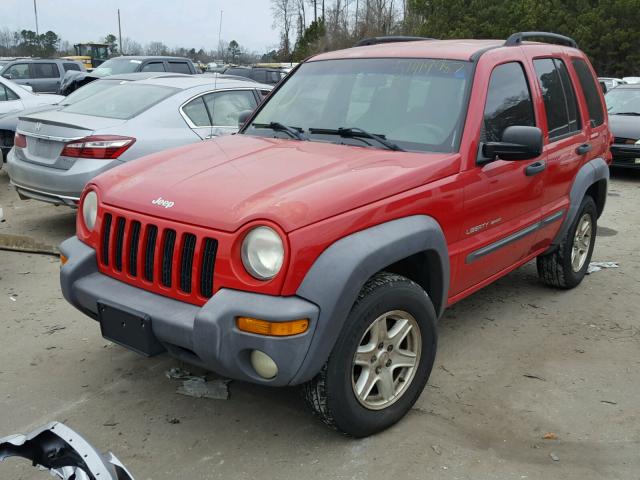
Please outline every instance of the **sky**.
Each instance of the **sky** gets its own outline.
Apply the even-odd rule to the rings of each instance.
[[[209,50],[217,48],[221,9],[222,13],[222,39],[228,42],[234,40],[249,50],[263,53],[278,45],[279,34],[273,27],[271,0],[47,0],[37,0],[39,33],[51,30],[72,44],[82,41],[100,41],[110,32],[118,36],[117,8],[121,10],[122,36],[129,37],[143,45],[153,41],[160,41],[170,47],[184,47]],[[0,29],[20,30],[25,29],[35,30],[35,21],[33,0],[1,0]]]

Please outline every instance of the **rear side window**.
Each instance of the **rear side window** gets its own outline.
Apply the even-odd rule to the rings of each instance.
[[[188,64],[185,62],[168,62],[168,68],[170,72],[187,74],[191,74],[192,73],[190,69]]]
[[[534,60],[534,67],[543,96],[550,139],[561,137],[581,129],[575,94],[566,66],[562,60],[547,58]]]
[[[0,85],[0,102],[5,101],[9,101],[16,100],[20,99],[18,97],[13,91],[1,84]]]
[[[248,110],[253,110],[257,104],[254,94],[251,90],[242,90],[238,91],[227,91],[214,93],[205,95],[204,99],[213,121],[213,126],[237,126],[240,112]]]
[[[163,62],[152,62],[144,65],[141,70],[143,72],[165,72],[165,68]]]
[[[64,111],[79,114],[118,119],[128,119],[132,118],[177,92],[176,88],[155,85],[137,84],[132,82],[109,88],[77,102],[65,108]]]
[[[572,63],[576,72],[584,94],[587,105],[591,123],[595,127],[604,123],[604,114],[600,98],[600,93],[593,76],[586,62],[583,59],[573,58]]]
[[[63,67],[65,71],[71,71],[69,70],[76,71],[81,71],[81,69],[79,65],[75,63],[65,63],[64,62]]]
[[[35,63],[32,65],[34,72],[34,78],[56,78],[60,77],[57,65],[52,63]]]
[[[484,119],[481,140],[486,142],[501,141],[504,130],[509,126],[515,125],[520,126],[535,126],[535,118],[529,86],[523,69],[520,63],[512,62],[500,65],[493,70],[490,80],[484,114]]]
[[[184,113],[191,121],[196,127],[211,126],[211,121],[205,103],[202,96],[193,100],[184,106],[182,109]]]

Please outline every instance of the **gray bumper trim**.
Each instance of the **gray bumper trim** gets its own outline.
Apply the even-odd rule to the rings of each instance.
[[[276,386],[290,385],[306,356],[317,324],[319,309],[316,305],[299,297],[277,297],[224,289],[219,290],[202,308],[155,294],[124,283],[98,272],[95,251],[74,237],[62,243],[60,250],[69,260],[61,270],[61,288],[66,299],[77,308],[92,317],[97,319],[97,302],[102,301],[147,314],[151,317],[153,333],[167,348],[172,355],[235,379]],[[303,334],[291,337],[266,337],[239,331],[234,323],[237,316],[247,316],[273,321],[284,321],[305,318],[310,320],[309,330]],[[271,356],[278,366],[279,374],[272,380],[263,379],[256,374],[250,364],[250,352],[255,349],[260,350]]]

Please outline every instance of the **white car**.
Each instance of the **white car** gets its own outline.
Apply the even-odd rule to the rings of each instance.
[[[640,83],[640,77],[623,77],[622,80],[628,84],[635,84]]]
[[[26,88],[0,76],[0,117],[9,113],[14,113],[25,109],[42,105],[47,105],[56,104],[61,101],[64,97],[59,95],[49,94],[36,94]]]

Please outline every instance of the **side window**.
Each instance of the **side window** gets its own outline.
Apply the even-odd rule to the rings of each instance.
[[[251,78],[256,81],[262,83],[267,83],[267,72],[264,70],[254,69],[256,70],[251,71],[250,78]]]
[[[190,74],[192,73],[190,69],[188,64],[185,62],[168,62],[168,69],[170,72],[179,73]]]
[[[32,66],[34,70],[34,78],[42,79],[45,78],[56,78],[60,77],[57,65],[53,63],[34,63]]]
[[[211,126],[211,121],[205,103],[202,96],[201,96],[191,101],[182,108],[184,113],[191,121],[195,126],[200,127]]]
[[[15,64],[10,67],[7,71],[12,80],[30,79],[29,65],[25,63],[21,63],[19,64]]]
[[[509,126],[515,125],[522,126],[535,126],[535,116],[529,87],[523,68],[517,61],[500,65],[493,70],[490,80],[484,114],[484,120],[481,138],[482,141],[500,141],[504,130]]]
[[[81,69],[79,65],[74,63],[64,63],[63,65],[65,72],[68,71],[72,70],[75,71],[81,71]]]
[[[577,74],[587,105],[591,123],[595,127],[604,123],[604,114],[600,98],[600,94],[592,73],[587,64],[583,59],[573,58],[572,63]]]
[[[4,85],[0,84],[0,102],[8,101],[8,94],[7,96],[8,91]]]
[[[248,110],[253,110],[257,105],[255,97],[251,90],[241,90],[237,91],[230,91],[218,92],[205,95],[204,99],[213,121],[213,126],[237,126],[240,112]]]
[[[557,138],[580,130],[581,126],[578,113],[575,94],[564,61],[557,59],[546,58],[534,60],[534,67],[543,96],[550,139]]]
[[[165,68],[163,62],[151,62],[144,65],[141,70],[143,72],[165,72]]]
[[[6,99],[9,101],[19,100],[19,96],[13,91],[9,88],[5,86],[6,94]]]

